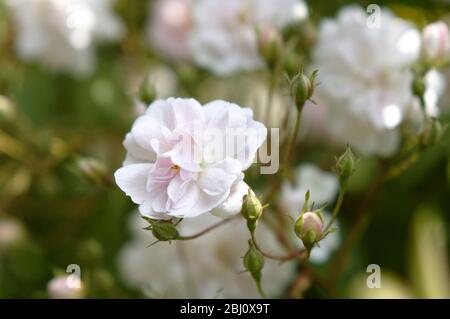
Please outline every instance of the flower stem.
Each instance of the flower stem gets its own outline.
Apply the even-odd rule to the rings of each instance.
[[[287,261],[295,259],[299,257],[303,257],[303,255],[307,254],[306,250],[302,248],[303,249],[295,250],[290,252],[286,255],[282,256],[275,255],[265,252],[259,245],[256,240],[256,237],[254,233],[251,233],[251,235],[252,241],[256,249],[264,256],[270,259],[282,261]]]
[[[291,160],[292,154],[296,144],[301,125],[301,120],[302,112],[304,107],[304,103],[301,107],[298,107],[297,111],[298,111],[297,115],[293,134],[290,139],[288,145],[286,152],[286,153],[283,164],[283,177],[286,177],[286,174]]]
[[[192,240],[198,238],[207,233],[215,229],[220,227],[220,226],[224,225],[237,218],[242,216],[239,214],[238,214],[234,216],[223,220],[199,232],[195,234],[187,236],[181,236],[181,235],[176,238],[176,240],[184,240],[182,241]]]
[[[265,125],[269,127],[269,123],[271,118],[274,95],[278,82],[279,67],[275,66],[270,72],[268,87],[268,91],[267,100],[264,117],[264,121]]]
[[[340,209],[341,208],[345,193],[345,187],[343,186],[341,186],[339,192],[339,194],[337,202],[334,209],[330,220],[324,230],[324,233],[326,233],[331,227],[335,221],[339,213]]]
[[[257,289],[259,293],[263,299],[267,299],[267,298],[263,290],[261,285],[261,281],[259,280],[260,281],[256,281]]]

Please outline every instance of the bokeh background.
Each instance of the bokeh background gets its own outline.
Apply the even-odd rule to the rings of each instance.
[[[137,100],[141,91],[148,97],[190,96],[204,103],[216,97],[254,108],[256,118],[266,102],[268,70],[263,69],[219,77],[185,58],[175,47],[163,52],[161,45],[168,35],[155,29],[162,20],[182,18],[184,13],[175,5],[171,11],[155,11],[165,1],[117,0],[105,5],[111,17],[104,17],[104,38],[85,40],[97,43],[89,53],[95,61],[78,63],[67,48],[48,46],[42,58],[32,59],[20,53],[17,44],[26,27],[19,27],[17,15],[27,20],[32,1],[18,1],[26,4],[13,10],[7,0],[0,0],[0,298],[45,298],[57,296],[48,283],[66,273],[68,265],[79,264],[84,291],[79,296],[91,298],[258,297],[256,289],[248,274],[243,273],[242,258],[246,250],[248,237],[243,221],[230,224],[193,242],[160,243],[147,248],[154,240],[151,234],[141,229],[145,224],[139,217],[136,207],[114,183],[113,173],[121,164],[126,154],[121,142],[143,107]],[[330,251],[305,266],[295,262],[282,264],[268,261],[263,272],[263,285],[270,297],[391,297],[450,298],[449,262],[450,204],[450,135],[447,131],[438,143],[426,148],[409,168],[381,187],[374,187],[376,180],[390,160],[373,155],[360,155],[356,173],[352,179],[339,221],[339,231]],[[318,116],[312,104],[307,106],[310,116],[304,117],[304,128],[295,156],[295,164],[311,163],[331,173],[335,155],[342,153],[343,145],[334,142],[314,120]],[[296,65],[312,65],[311,52],[316,42],[319,23],[323,18],[335,16],[339,8],[351,4],[368,5],[371,1],[327,1],[315,0],[306,2],[310,16],[289,31],[298,37]],[[435,1],[378,1],[378,5],[389,7],[397,16],[410,21],[420,28],[435,20],[450,21],[450,2]],[[279,127],[288,98],[281,83],[273,106],[279,108],[265,125]],[[380,265],[382,272],[382,289],[368,289],[366,284],[368,264]],[[191,233],[213,223],[214,217],[206,216],[182,226],[181,232]],[[281,249],[274,235],[263,225],[259,231],[260,240],[274,251]],[[439,102],[441,123],[448,123],[449,95],[447,86]],[[251,171],[246,179],[256,190],[265,188],[266,180]],[[26,43],[44,41],[54,36],[45,32],[26,39]],[[449,72],[442,73],[450,84]],[[362,215],[360,210],[370,210],[370,214]],[[64,59],[75,59],[65,65]]]

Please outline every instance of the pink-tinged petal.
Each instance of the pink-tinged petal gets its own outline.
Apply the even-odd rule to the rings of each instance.
[[[242,165],[244,170],[248,169],[254,161],[258,150],[265,141],[267,136],[267,128],[261,123],[254,121],[252,121],[246,131],[246,137],[245,148],[241,149],[240,152],[236,153],[236,158],[240,161]]]
[[[249,187],[243,180],[239,179],[239,180],[235,182],[231,188],[230,193],[227,199],[223,203],[212,210],[211,213],[213,215],[222,218],[227,218],[236,214],[240,212],[243,204],[243,200],[244,196],[248,194]]]
[[[117,184],[126,195],[130,196],[134,203],[141,204],[145,200],[149,199],[149,195],[146,187],[149,176],[153,166],[153,164],[134,164],[125,166],[117,170],[114,175]]]
[[[147,200],[146,200],[140,205],[139,206],[139,211],[141,215],[152,219],[156,219],[160,220],[162,219],[166,220],[171,218],[171,216],[170,216],[165,213],[155,212],[152,208],[152,206],[151,201]]]
[[[194,99],[186,99],[179,98],[175,99],[171,99],[170,103],[173,109],[175,120],[176,127],[181,128],[193,128],[193,125],[204,122],[204,110],[200,103]]]
[[[189,181],[186,185],[184,196],[176,203],[172,203],[169,207],[169,215],[176,217],[192,218],[211,211],[211,210],[219,205],[228,197],[229,191],[222,194],[216,196],[212,196],[207,194],[200,190],[198,186],[194,181]]]
[[[167,127],[169,130],[173,130],[175,127],[175,119],[173,111],[171,104],[172,98],[170,98],[166,100],[157,100],[150,104],[145,114],[155,119],[159,123],[163,126]]]
[[[212,196],[205,193],[201,191],[199,192],[199,196],[194,206],[186,213],[185,217],[190,218],[209,212],[224,202],[229,195],[230,191],[228,190],[224,193],[216,196]]]
[[[168,200],[167,190],[160,189],[162,190],[159,193],[155,193],[153,197],[152,198],[152,209],[156,212],[163,213],[167,212],[167,208]]]
[[[124,146],[128,153],[124,165],[127,165],[139,163],[145,163],[154,162],[156,158],[155,152],[146,148],[141,147],[137,142],[132,133],[128,133],[125,138],[124,143],[123,141]]]
[[[131,134],[133,135],[136,142],[141,148],[146,149],[150,151],[154,151],[154,150],[151,144],[152,140],[155,139],[159,140],[163,138],[161,134],[162,128],[158,121],[150,116],[145,115],[140,117],[135,121],[131,130]]]
[[[201,174],[199,175],[198,184],[202,191],[209,195],[216,196],[228,191],[231,186],[236,179],[241,173],[241,164],[236,160],[229,158],[222,161],[222,162],[209,167],[203,170]]]
[[[208,127],[225,129],[230,128],[234,128],[245,127],[247,120],[242,108],[235,104],[231,103],[221,100],[215,100],[205,105],[204,107],[206,115],[206,121]]]
[[[201,150],[199,146],[195,143],[193,139],[190,135],[184,134],[180,142],[175,145],[170,153],[170,157],[175,164],[183,169],[193,172],[199,172],[201,168],[200,165],[202,157]]]
[[[149,180],[148,185],[148,189],[152,183],[167,183],[177,174],[178,168],[174,164],[169,157],[158,157],[151,171]]]
[[[168,196],[171,201],[171,202],[176,203],[183,197],[186,191],[186,185],[188,182],[182,180],[180,176],[178,175],[171,180],[167,188],[167,192]]]
[[[175,183],[172,190],[170,190],[173,200],[169,200],[168,210],[170,215],[175,216],[186,216],[190,214],[194,211],[198,201],[201,192],[195,182],[191,181],[183,182],[180,180]],[[174,191],[177,189],[183,196],[177,196]],[[206,212],[207,211],[202,211],[198,214]]]

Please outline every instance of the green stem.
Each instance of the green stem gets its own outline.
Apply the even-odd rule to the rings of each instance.
[[[278,82],[279,66],[277,65],[270,70],[270,75],[268,89],[268,93],[266,107],[264,117],[264,122],[269,128],[269,123],[271,116],[274,97],[274,95]]]
[[[284,159],[283,166],[284,178],[291,160],[293,150],[295,147],[297,140],[301,125],[301,118],[304,105],[302,105],[302,106],[298,108],[298,112],[297,115],[293,134],[290,139],[286,153],[286,155]]]
[[[290,252],[286,255],[283,256],[275,255],[265,252],[259,245],[256,240],[256,237],[254,233],[251,233],[251,235],[252,241],[256,249],[264,256],[270,259],[281,261],[287,261],[292,260],[305,255],[305,253],[307,254],[306,250],[302,248],[303,249],[295,250]]]
[[[345,193],[345,187],[341,186],[340,189],[338,199],[336,205],[334,209],[330,220],[324,230],[324,233],[326,233],[331,227],[335,221],[339,213],[340,209],[341,208]]]
[[[228,223],[234,219],[235,219],[242,216],[239,214],[238,214],[234,216],[223,220],[199,232],[195,234],[187,236],[181,236],[181,235],[176,238],[176,240],[184,240],[182,241],[192,240],[202,236],[203,235],[219,227]]]
[[[263,299],[267,299],[267,298],[262,288],[261,284],[261,280],[256,280],[257,289],[259,293]]]

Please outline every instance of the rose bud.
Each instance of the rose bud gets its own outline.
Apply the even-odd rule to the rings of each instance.
[[[258,220],[261,216],[264,208],[260,201],[249,188],[248,194],[244,196],[244,199],[241,211],[241,213],[247,221],[247,226],[252,233],[256,228],[256,224]]]
[[[355,158],[350,148],[350,147],[347,146],[347,148],[345,152],[337,159],[336,166],[337,174],[338,172],[340,180],[341,188],[345,186],[349,178],[354,174],[355,170]]]
[[[306,249],[310,251],[322,234],[323,222],[322,218],[320,213],[312,212],[306,212],[300,215],[295,224],[295,228],[294,229],[296,234],[302,241]]]

